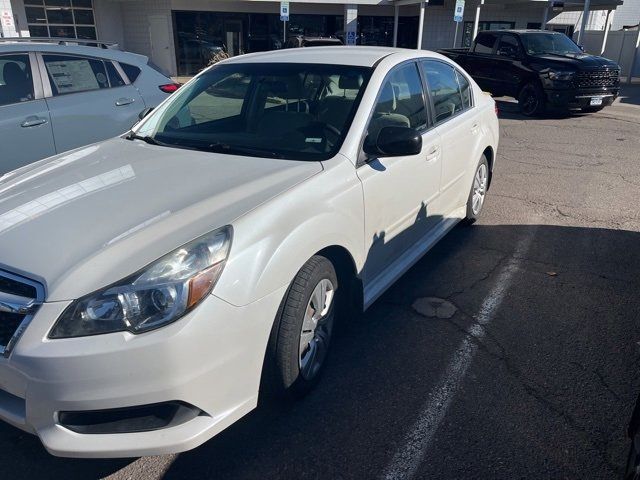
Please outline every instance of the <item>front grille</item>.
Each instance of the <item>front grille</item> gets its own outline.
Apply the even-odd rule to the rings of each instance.
[[[38,307],[44,300],[44,289],[42,285],[24,277],[0,270],[0,354],[8,355],[18,339],[35,313]]]
[[[578,88],[590,88],[615,87],[619,86],[619,79],[620,71],[617,69],[601,68],[603,69],[590,70],[579,72],[577,78],[577,84]]]
[[[16,331],[24,319],[24,315],[17,314],[13,313],[0,312],[0,346],[6,347]]]

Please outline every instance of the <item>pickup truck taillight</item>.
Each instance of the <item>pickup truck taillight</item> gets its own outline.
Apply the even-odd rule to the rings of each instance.
[[[176,83],[171,83],[169,84],[161,85],[160,84],[159,89],[165,93],[169,94],[173,93],[178,90],[181,86],[180,84]]]

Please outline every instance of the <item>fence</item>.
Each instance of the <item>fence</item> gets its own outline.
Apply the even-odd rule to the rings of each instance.
[[[605,46],[604,53],[602,53],[602,49],[605,31],[586,31],[583,37],[583,44],[587,53],[597,55],[601,55],[617,62],[621,67],[621,75],[629,79],[635,77],[640,77],[640,49],[638,45],[640,31],[610,31]],[[633,68],[633,72],[629,71]]]

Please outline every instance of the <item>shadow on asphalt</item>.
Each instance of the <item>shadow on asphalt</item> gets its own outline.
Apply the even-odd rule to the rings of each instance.
[[[621,87],[619,98],[619,102],[622,104],[633,105],[640,105],[640,85],[625,85]]]
[[[453,297],[470,312],[477,312],[490,286],[496,263],[513,253],[518,240],[535,231],[535,240],[528,256],[532,262],[521,275],[523,283],[530,277],[543,286],[513,285],[509,298],[530,298],[533,290],[544,290],[545,312],[570,302],[571,311],[589,310],[600,299],[585,297],[544,273],[552,267],[569,286],[580,279],[615,289],[622,296],[637,294],[640,283],[640,233],[616,230],[551,226],[502,225],[492,226],[479,224],[472,227],[459,226],[398,281],[358,322],[347,324],[335,341],[323,380],[315,391],[300,402],[258,409],[199,448],[179,455],[163,477],[167,479],[372,478],[384,469],[458,345],[465,322],[473,322],[472,318],[461,318],[458,324],[416,316],[410,306],[416,298],[427,296]],[[599,355],[622,353],[610,374],[620,376],[618,380],[607,377],[607,382],[628,385],[629,392],[620,392],[619,425],[611,425],[611,403],[599,405],[594,393],[593,428],[586,427],[585,435],[608,444],[610,438],[596,438],[611,430],[623,432],[633,407],[636,371],[627,369],[639,360],[631,356],[640,326],[637,298],[628,303],[614,302],[612,318],[600,315],[592,322],[587,318],[560,318],[546,326],[536,312],[522,308],[520,323],[530,325],[540,324],[532,335],[547,334],[548,348],[564,341],[565,330],[549,331],[562,322],[584,343],[598,341]],[[14,480],[25,478],[87,479],[104,477],[126,467],[132,460],[113,461],[60,459],[47,455],[37,439],[6,426],[0,426],[0,463]],[[481,479],[483,449],[504,448],[503,457],[526,470],[513,472],[513,478],[551,468],[556,479],[582,468],[580,457],[570,466],[549,458],[545,452],[537,452],[530,436],[539,436],[544,443],[554,442],[553,433],[544,431],[537,419],[509,418],[500,436],[505,436],[512,427],[515,435],[506,446],[494,446],[492,432],[482,432],[489,437],[468,451],[451,447],[449,458],[441,460],[453,468],[461,461],[475,462]],[[545,370],[547,357],[521,357],[519,361]],[[576,407],[585,410],[585,399],[590,400],[590,389],[581,378],[582,403]],[[624,464],[624,452],[612,452],[614,467]],[[573,415],[571,399],[567,400],[567,415]],[[589,352],[576,352],[576,359],[584,354],[588,363]],[[573,325],[587,325],[580,334]],[[595,296],[602,290],[590,287]],[[516,331],[514,343],[522,340]],[[577,383],[572,377],[562,381]],[[589,478],[592,472],[580,477]]]
[[[586,115],[580,112],[571,111],[571,112],[558,109],[551,109],[547,111],[542,115],[534,117],[530,117],[526,116],[521,113],[517,102],[503,99],[496,99],[499,111],[499,118],[501,119],[534,121],[539,120],[544,120],[555,119],[557,120],[568,119]]]

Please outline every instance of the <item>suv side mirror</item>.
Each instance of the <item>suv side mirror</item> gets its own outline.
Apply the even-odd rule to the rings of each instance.
[[[147,107],[140,112],[138,116],[139,120],[141,120],[143,119],[151,113],[154,109],[153,107]]]
[[[364,150],[366,154],[384,157],[389,157],[410,156],[419,154],[422,150],[422,137],[420,133],[411,127],[388,126],[381,129],[374,143],[370,138],[366,140]]]

